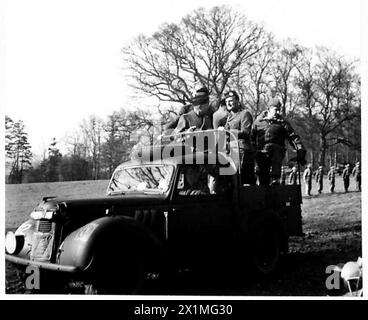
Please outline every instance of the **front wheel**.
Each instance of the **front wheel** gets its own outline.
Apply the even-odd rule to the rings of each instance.
[[[84,288],[85,294],[137,294],[141,292],[146,278],[146,274],[143,261],[136,256],[132,256],[124,260],[110,259],[100,256],[96,262],[95,272],[94,273],[89,281],[85,282]]]

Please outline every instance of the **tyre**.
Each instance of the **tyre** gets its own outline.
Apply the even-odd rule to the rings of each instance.
[[[262,220],[254,225],[251,231],[251,237],[250,241],[251,245],[251,262],[252,266],[258,274],[265,276],[273,275],[277,271],[280,264],[281,254],[281,241],[282,235],[279,233],[281,232],[279,226],[272,221]]]
[[[136,255],[126,255],[126,259],[117,259],[110,255],[103,254],[96,257],[96,261],[94,271],[89,280],[84,283],[84,294],[104,294],[108,295],[123,294],[139,294],[143,288],[147,273],[146,273],[143,261]]]

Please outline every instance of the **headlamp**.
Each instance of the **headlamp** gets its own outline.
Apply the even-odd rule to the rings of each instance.
[[[12,254],[16,254],[20,252],[23,247],[24,243],[24,235],[16,235],[12,232],[8,232],[6,235],[5,242],[5,246],[7,253]]]
[[[54,212],[55,211],[32,211],[30,215],[31,218],[35,220],[46,219],[50,220],[51,219],[53,218]]]

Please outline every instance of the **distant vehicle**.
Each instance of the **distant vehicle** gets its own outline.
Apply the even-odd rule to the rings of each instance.
[[[41,272],[66,275],[66,278],[81,279],[86,293],[136,294],[140,292],[148,273],[164,274],[184,266],[194,266],[205,263],[220,261],[231,257],[245,266],[250,266],[260,274],[267,275],[278,269],[281,253],[287,253],[289,236],[302,234],[301,204],[302,200],[300,185],[271,186],[269,187],[240,185],[240,167],[236,157],[238,150],[237,140],[229,132],[213,130],[209,132],[197,132],[185,134],[155,146],[149,146],[136,151],[135,158],[118,166],[112,176],[107,191],[107,196],[90,199],[62,199],[52,196],[44,197],[30,214],[30,219],[23,223],[15,232],[8,232],[6,236],[6,259],[24,269],[28,265],[39,267]],[[226,151],[188,145],[187,141],[192,137],[201,138],[204,134],[227,135]],[[200,172],[200,181],[204,182],[204,188],[199,191],[187,189],[188,174],[190,170]],[[227,170],[226,174],[220,175],[221,170]],[[174,155],[179,149],[185,152]],[[155,159],[155,154],[161,156]]]

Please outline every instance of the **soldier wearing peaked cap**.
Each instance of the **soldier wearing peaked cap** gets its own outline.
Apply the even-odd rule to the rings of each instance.
[[[279,181],[281,173],[281,164],[286,152],[285,144],[285,140],[287,140],[297,152],[297,160],[301,165],[305,165],[305,156],[306,152],[301,142],[299,137],[291,126],[280,114],[281,102],[277,99],[272,99],[268,105],[268,109],[260,114],[255,121],[252,130],[251,138],[256,150],[256,160],[259,170],[259,180],[261,185],[269,185],[271,180],[271,184],[279,184]]]

